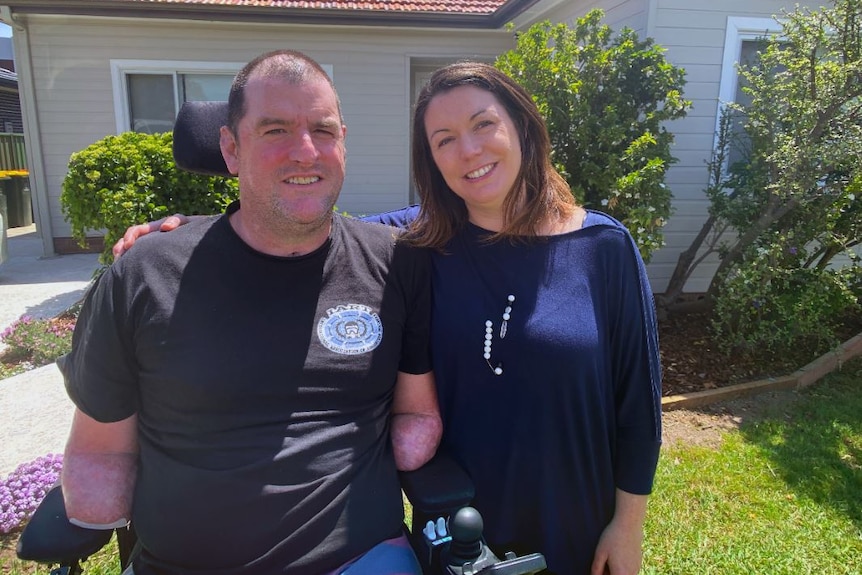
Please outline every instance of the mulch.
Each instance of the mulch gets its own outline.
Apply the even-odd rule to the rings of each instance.
[[[756,357],[737,353],[728,355],[720,351],[709,330],[710,318],[707,313],[689,313],[671,314],[668,318],[659,321],[659,343],[663,372],[662,395],[666,396],[703,391],[765,378],[787,375],[804,366],[817,357],[815,353],[807,353],[803,350],[796,350],[791,354],[762,354]],[[860,331],[858,325],[850,325],[845,329],[849,337]]]

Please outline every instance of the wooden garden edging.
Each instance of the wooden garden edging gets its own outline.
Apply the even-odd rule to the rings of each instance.
[[[790,389],[799,389],[809,386],[834,370],[840,368],[844,362],[862,353],[862,332],[829,352],[788,376],[768,378],[745,383],[727,386],[705,391],[662,397],[662,410],[686,409],[763,392]]]

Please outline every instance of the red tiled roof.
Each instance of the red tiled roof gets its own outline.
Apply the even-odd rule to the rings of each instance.
[[[209,20],[240,22],[285,22],[310,24],[357,25],[435,26],[474,29],[498,29],[541,0],[0,0],[0,4],[8,6],[13,13],[30,14],[58,14],[91,16]]]
[[[352,11],[350,10],[385,12],[468,14],[491,15],[507,3],[507,0],[316,0],[129,0],[132,2],[160,4],[199,5],[249,7],[278,9],[280,8],[329,10]]]

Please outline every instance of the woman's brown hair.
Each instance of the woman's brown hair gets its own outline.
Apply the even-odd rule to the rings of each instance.
[[[473,86],[493,94],[506,110],[516,127],[522,151],[522,165],[511,190],[507,194],[503,206],[503,228],[488,239],[493,241],[505,238],[514,239],[526,239],[537,236],[541,227],[545,223],[567,219],[573,214],[577,205],[567,183],[554,168],[550,159],[551,145],[544,119],[529,94],[511,78],[490,65],[478,62],[465,61],[452,64],[436,70],[417,98],[413,120],[412,163],[414,176],[421,203],[419,216],[411,227],[408,237],[415,245],[442,249],[454,235],[466,225],[468,218],[466,204],[448,186],[434,161],[425,125],[425,116],[430,102],[438,95],[460,86]]]

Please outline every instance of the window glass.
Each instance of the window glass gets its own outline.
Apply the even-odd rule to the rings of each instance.
[[[143,132],[147,134],[154,134],[160,132],[168,132],[173,128],[176,115],[176,107],[174,103],[174,80],[172,74],[128,74],[129,90],[129,115],[132,130],[136,132]]]
[[[176,74],[128,73],[127,77],[129,101],[129,113],[131,130],[144,133],[157,133],[171,131],[179,108],[175,94],[178,92],[180,102],[191,100],[202,101],[227,100],[233,74]]]
[[[221,74],[179,74],[180,98],[184,101],[222,101],[227,100],[231,84],[233,79],[233,75]]]
[[[744,126],[747,120],[747,115],[743,112],[736,111],[734,115],[732,127],[732,138],[728,156],[729,165],[746,159],[748,154],[748,139],[744,131]],[[750,66],[757,63],[759,53],[765,46],[763,39],[746,39],[741,42],[739,65]],[[751,101],[751,97],[743,90],[747,83],[741,75],[738,80],[734,101],[747,108]]]
[[[174,96],[173,74],[128,74],[128,81],[129,107],[131,130],[150,134],[172,130],[176,112]]]

